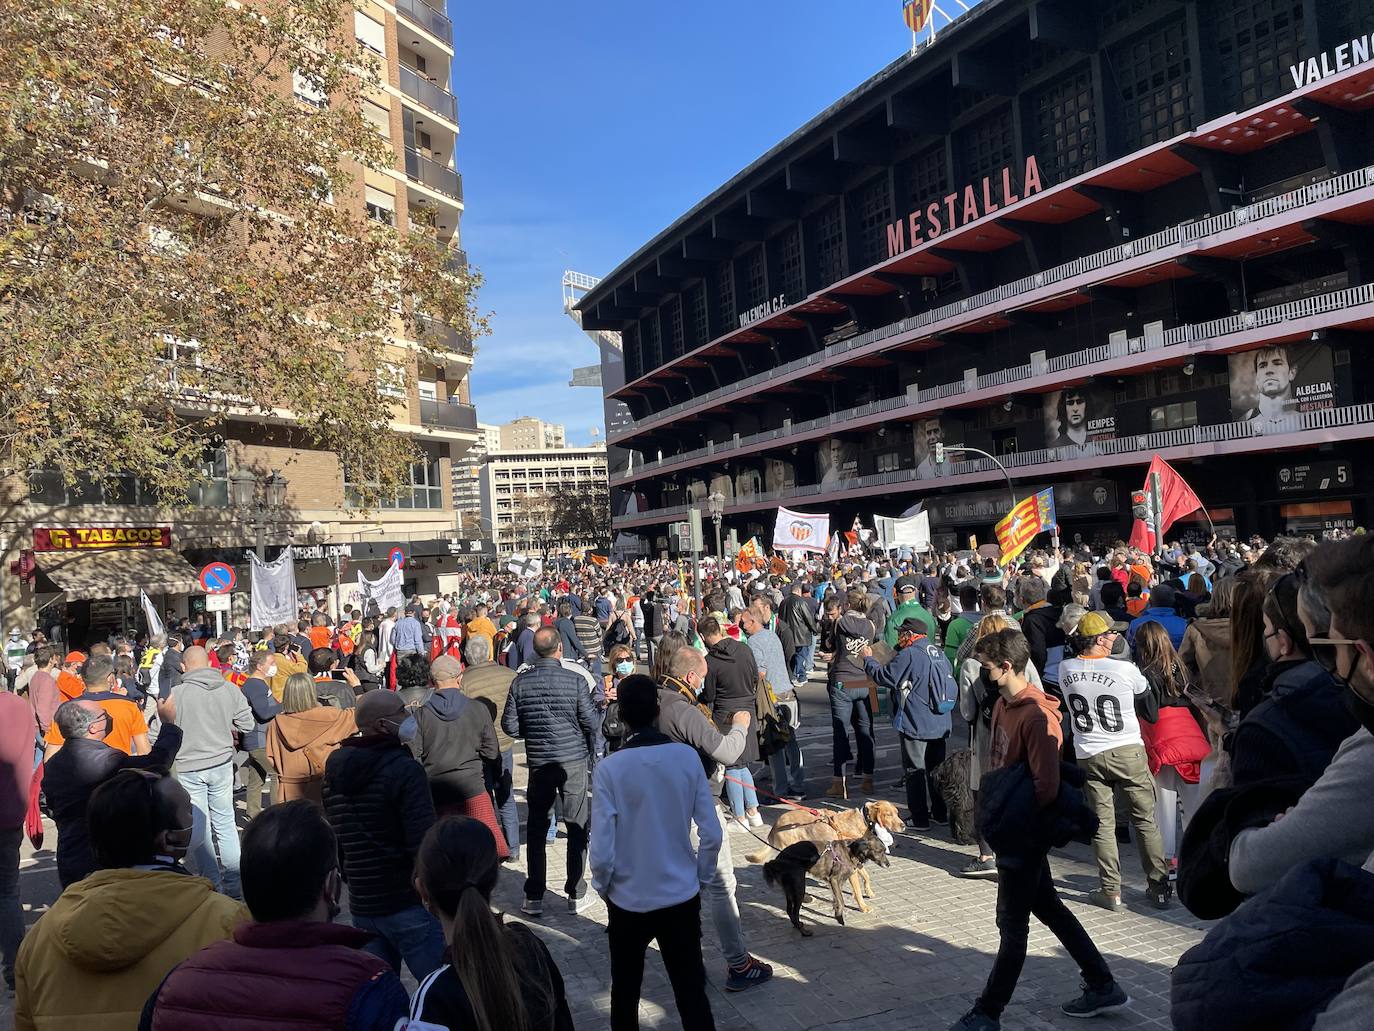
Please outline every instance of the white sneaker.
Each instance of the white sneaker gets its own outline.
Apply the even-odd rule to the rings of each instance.
[[[748,825],[745,821],[739,820],[732,817],[728,821],[731,832],[736,832],[747,833],[748,829]]]
[[[762,827],[764,822],[760,814],[756,812],[747,815],[748,826],[753,827]]]

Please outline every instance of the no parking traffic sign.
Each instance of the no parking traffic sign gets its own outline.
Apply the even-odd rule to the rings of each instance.
[[[395,547],[390,550],[389,555],[389,560],[391,564],[404,568],[405,564],[405,555],[403,550],[399,547]]]
[[[236,574],[233,568],[224,562],[213,562],[204,567],[201,571],[199,577],[199,582],[204,591],[210,595],[228,594],[236,586]]]

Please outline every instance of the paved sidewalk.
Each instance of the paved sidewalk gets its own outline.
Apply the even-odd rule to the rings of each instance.
[[[870,869],[877,896],[871,914],[861,914],[850,904],[843,928],[832,920],[828,895],[804,907],[803,918],[816,934],[801,939],[787,920],[780,892],[764,884],[760,867],[747,864],[743,856],[761,847],[749,834],[731,833],[744,932],[752,952],[775,967],[773,982],[738,994],[724,992],[724,966],[708,911],[703,913],[703,943],[713,1008],[719,1028],[764,1031],[816,1028],[870,1031],[944,1029],[966,1011],[986,979],[998,941],[994,918],[996,884],[953,877],[974,849],[954,845],[946,827],[898,836],[891,869]],[[1163,913],[1147,905],[1134,846],[1122,846],[1128,912],[1112,914],[1083,901],[1097,879],[1090,848],[1076,845],[1052,854],[1051,863],[1060,891],[1091,934],[1134,1001],[1129,1009],[1096,1021],[1101,1028],[1168,1028],[1169,973],[1180,954],[1202,938],[1204,926],[1177,904]],[[577,1027],[606,1027],[609,1013],[609,955],[604,939],[606,908],[599,900],[584,914],[569,915],[562,894],[552,890],[545,896],[544,917],[530,923],[549,947],[564,976]],[[1062,1016],[1058,1004],[1079,994],[1078,971],[1052,936],[1033,921],[1028,960],[1015,997],[1002,1022],[1006,1029],[1082,1028],[1083,1022]],[[830,780],[830,728],[821,684],[804,688],[802,741],[814,802]],[[644,1028],[677,1027],[670,987],[658,956],[651,951],[646,967],[641,1014]],[[894,734],[886,725],[879,730],[878,794],[905,807],[905,791],[892,787],[901,771]],[[524,863],[503,873],[495,902],[518,919]],[[562,886],[566,842],[562,836],[549,851],[549,885]],[[779,807],[762,810],[769,824],[783,810]]]

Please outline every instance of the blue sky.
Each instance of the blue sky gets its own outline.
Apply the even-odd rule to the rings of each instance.
[[[828,105],[910,48],[910,35],[903,24],[900,0],[701,0],[679,4],[651,4],[614,0],[590,3],[460,3],[450,0],[457,53],[453,75],[462,121],[458,155],[467,207],[462,224],[462,245],[487,278],[480,305],[493,313],[493,335],[481,339],[471,385],[480,420],[496,424],[525,414],[567,424],[569,443],[585,443],[603,420],[599,390],[567,387],[571,368],[597,362],[597,349],[562,312],[560,282],[564,268],[602,276],[691,206]],[[942,10],[957,10],[955,0],[938,0]]]

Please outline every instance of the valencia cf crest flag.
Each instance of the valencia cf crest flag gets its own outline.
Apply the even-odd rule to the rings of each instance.
[[[904,0],[903,7],[904,22],[913,34],[919,34],[924,28],[930,16],[933,6],[933,0]]]

